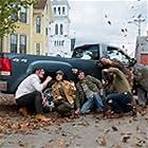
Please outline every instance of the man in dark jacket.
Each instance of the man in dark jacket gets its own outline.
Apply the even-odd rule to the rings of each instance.
[[[140,65],[135,65],[134,69],[134,73],[135,85],[137,86],[135,86],[137,90],[138,100],[138,104],[144,107],[148,104],[148,66]]]
[[[86,76],[84,72],[83,71],[79,71],[78,76],[79,81],[78,82],[76,85],[77,91],[76,95],[76,99],[75,106],[76,104],[76,109],[75,113],[77,114],[82,113],[82,114],[90,112],[94,106],[97,110],[102,111],[103,111],[104,107],[103,102],[102,104],[102,100],[100,96],[100,90],[102,87],[102,83],[97,79],[89,75]]]

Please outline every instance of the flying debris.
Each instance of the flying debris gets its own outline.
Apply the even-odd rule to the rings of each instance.
[[[131,6],[131,9],[135,8],[133,7],[135,6]]]
[[[127,32],[128,32],[126,27],[125,30]]]
[[[111,21],[106,22],[110,25],[112,24]]]
[[[121,32],[124,32],[124,29],[121,29]]]
[[[122,48],[125,48],[124,44],[123,46],[122,44]]]
[[[140,14],[136,17],[139,18],[143,15]]]
[[[105,13],[105,18],[107,18],[107,15]]]

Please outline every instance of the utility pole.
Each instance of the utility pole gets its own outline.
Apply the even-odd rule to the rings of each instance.
[[[129,24],[132,23],[136,25],[137,25],[138,29],[138,37],[142,36],[141,35],[141,23],[145,22],[145,19],[140,17],[142,16],[140,15],[135,19],[133,20],[128,22]]]
[[[146,21],[144,18],[143,19],[141,14],[139,14],[138,17],[133,20],[128,22],[128,23],[132,23],[136,25],[137,25],[138,29],[137,43],[135,44],[139,45],[140,40],[139,42],[141,35],[141,24]],[[135,56],[137,60],[137,62],[140,62],[141,58],[141,55],[140,57],[141,53],[141,47],[139,50],[139,47],[136,47]]]

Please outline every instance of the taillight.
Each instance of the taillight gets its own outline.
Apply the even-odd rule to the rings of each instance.
[[[12,64],[11,59],[5,57],[1,57],[3,58],[0,58],[0,74],[3,75],[11,75],[12,69]]]

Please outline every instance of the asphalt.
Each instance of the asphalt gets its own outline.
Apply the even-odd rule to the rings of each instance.
[[[141,147],[144,148],[148,148],[148,113],[142,115],[138,113],[137,117],[126,116],[121,118],[115,119],[104,119],[99,115],[89,115],[83,116],[71,122],[54,125],[43,127],[37,130],[34,130],[30,133],[18,133],[0,134],[0,148],[19,148],[23,147],[28,148],[137,148]]]

